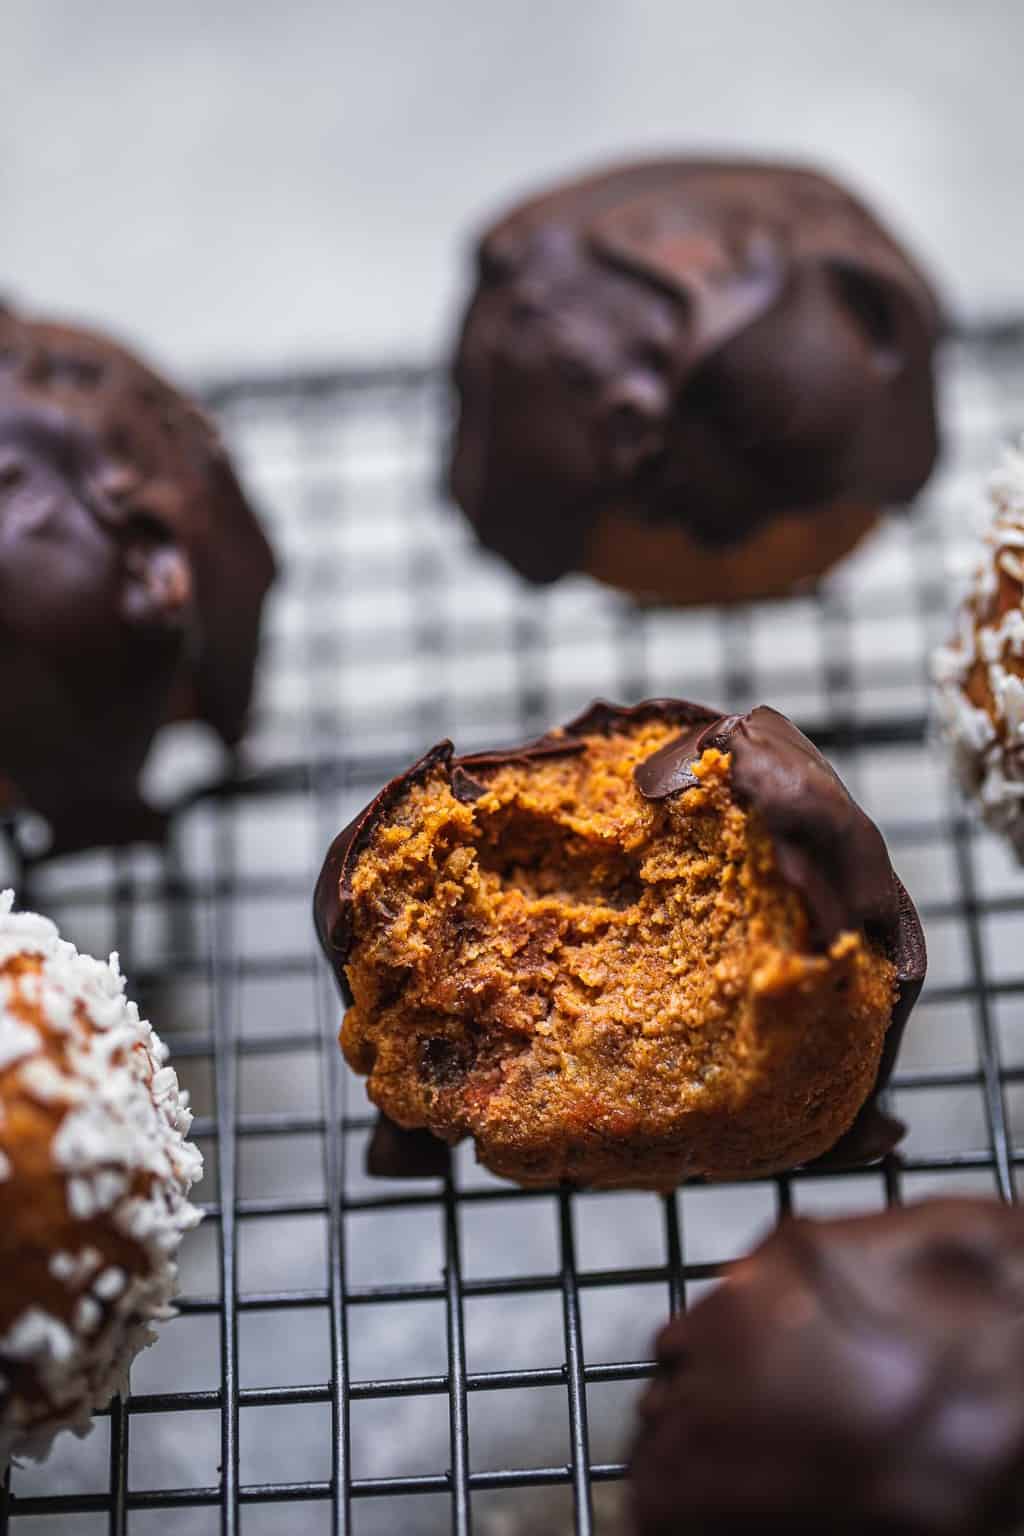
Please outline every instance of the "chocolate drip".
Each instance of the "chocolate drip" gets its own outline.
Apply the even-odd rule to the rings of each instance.
[[[450,1169],[450,1152],[447,1144],[425,1129],[407,1130],[397,1125],[381,1112],[378,1116],[367,1150],[366,1167],[369,1174],[377,1177],[414,1179],[447,1176]]]

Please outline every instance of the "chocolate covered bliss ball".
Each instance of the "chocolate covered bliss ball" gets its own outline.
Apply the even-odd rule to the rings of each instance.
[[[641,1402],[641,1426],[632,1457],[631,1488],[636,1536],[761,1536],[765,1532],[788,1536],[999,1536],[1017,1529],[1024,1516],[1024,1214],[981,1199],[946,1199],[864,1217],[829,1221],[790,1220],[731,1272],[718,1288],[664,1328],[657,1342],[659,1373]]]
[[[892,869],[881,835],[812,744],[786,719],[767,707],[732,717],[681,700],[654,700],[627,708],[598,703],[574,722],[524,746],[460,758],[443,742],[388,786],[333,842],[314,897],[317,927],[348,1004],[340,1040],[346,1057],[389,1122],[371,1145],[372,1172],[437,1172],[442,1145],[471,1135],[482,1164],[524,1185],[556,1183],[665,1189],[690,1176],[742,1177],[789,1167],[830,1152],[854,1161],[879,1156],[896,1142],[902,1128],[873,1108],[925,970],[924,942],[916,913]]]
[[[725,601],[780,594],[819,576],[873,525],[884,505],[912,498],[927,478],[937,453],[932,358],[939,322],[936,300],[920,271],[867,209],[834,181],[808,170],[767,164],[679,159],[626,165],[557,187],[511,210],[479,242],[477,288],[465,318],[454,369],[460,407],[451,470],[451,488],[482,541],[536,583],[581,570],[645,598],[684,602]]]
[[[212,425],[195,406],[126,350],[86,330],[24,318],[0,306],[0,807],[28,806],[48,817],[59,849],[157,835],[160,823],[139,797],[138,778],[156,730],[171,718],[207,721],[229,746],[241,736],[249,703],[263,600],[274,574],[274,558]]]

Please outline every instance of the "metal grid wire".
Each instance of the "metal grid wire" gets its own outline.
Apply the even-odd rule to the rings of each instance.
[[[1024,975],[1017,938],[1024,886],[1004,850],[966,818],[926,737],[926,653],[947,627],[950,596],[970,559],[974,509],[1000,444],[1024,428],[1024,332],[1012,328],[948,342],[942,363],[948,455],[914,517],[891,521],[816,595],[781,604],[679,613],[637,607],[582,580],[536,594],[479,551],[437,489],[447,398],[436,374],[412,369],[234,381],[208,391],[270,525],[287,572],[272,606],[257,714],[245,757],[225,781],[200,731],[175,728],[154,764],[155,789],[178,806],[169,848],[50,861],[11,851],[20,900],[52,914],[83,948],[119,951],[131,987],[167,1040],[197,1109],[195,1132],[207,1158],[204,1223],[183,1250],[181,1314],[133,1369],[131,1396],[101,1416],[90,1440],[63,1439],[45,1467],[16,1469],[0,1494],[0,1534],[378,1532],[609,1533],[620,1529],[619,1489],[634,1397],[650,1371],[650,1336],[669,1311],[687,1303],[784,1210],[867,1209],[940,1189],[993,1191],[1012,1200],[1024,1114]],[[327,841],[384,779],[445,734],[467,749],[528,736],[576,711],[597,693],[622,701],[678,693],[737,710],[765,700],[790,713],[824,748],[881,826],[928,927],[932,966],[890,1096],[910,1130],[900,1154],[871,1170],[825,1174],[815,1169],[738,1186],[687,1186],[672,1196],[521,1191],[489,1176],[460,1148],[449,1180],[391,1184],[366,1179],[362,1153],[372,1123],[361,1085],[345,1073],[335,1041],[340,1011],[308,920],[311,885]]]

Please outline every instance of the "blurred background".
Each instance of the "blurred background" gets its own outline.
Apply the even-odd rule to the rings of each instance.
[[[627,151],[701,147],[810,156],[849,176],[928,262],[956,310],[975,319],[1024,307],[1024,146],[1015,73],[1024,45],[1024,6],[1012,0],[754,0],[587,0],[583,3],[474,4],[467,0],[381,4],[360,0],[293,0],[290,4],[181,0],[173,6],[115,0],[98,7],[65,0],[7,0],[3,7],[4,103],[0,119],[1,289],[27,303],[88,315],[139,340],[178,372],[206,377],[239,368],[436,356],[448,335],[461,288],[469,235],[497,206],[535,181]]]

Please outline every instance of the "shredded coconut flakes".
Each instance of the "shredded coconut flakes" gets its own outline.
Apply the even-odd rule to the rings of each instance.
[[[0,1182],[18,1179],[14,1146],[4,1142],[3,1098],[11,1091],[30,1097],[60,1117],[49,1148],[54,1170],[64,1176],[68,1215],[77,1222],[101,1221],[138,1244],[145,1258],[138,1273],[103,1264],[103,1255],[89,1242],[53,1252],[48,1271],[69,1292],[68,1320],[50,1315],[31,1294],[0,1336],[0,1472],[12,1456],[44,1457],[61,1428],[87,1434],[92,1414],[125,1385],[132,1358],[155,1337],[151,1323],[169,1317],[177,1283],[176,1254],[183,1234],[197,1225],[201,1215],[187,1200],[191,1187],[202,1175],[202,1155],[185,1140],[192,1118],[164,1046],[126,994],[116,955],[106,964],[78,952],[47,918],[13,911],[13,892],[0,893]],[[2,972],[12,959],[28,955],[39,957],[40,973],[16,978]],[[28,1369],[50,1408],[41,1414],[37,1397],[22,1398],[15,1385]],[[46,1043],[63,1036],[63,1069],[54,1064]],[[40,1016],[40,1028],[28,1022],[34,1012]]]
[[[964,791],[977,798],[985,821],[1008,838],[1024,862],[1024,683],[1010,666],[1024,655],[1024,561],[1018,551],[1024,550],[1024,442],[1008,452],[988,488],[994,515],[984,537],[986,554],[976,571],[958,617],[955,636],[932,655],[932,670],[940,729],[949,746],[954,770]],[[981,666],[994,706],[992,714],[975,704],[965,693],[969,681]],[[1000,590],[1000,574],[1018,587],[1017,603],[1000,616],[992,610]]]

